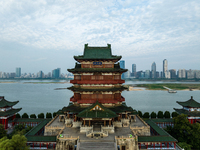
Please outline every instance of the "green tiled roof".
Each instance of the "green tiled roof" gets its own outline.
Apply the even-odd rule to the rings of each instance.
[[[1,100],[0,98],[0,108],[6,107],[10,107],[16,105],[19,101],[10,102],[4,99],[4,96]]]
[[[156,136],[138,136],[138,141],[141,142],[149,142],[147,141],[152,142],[161,142],[165,141],[172,142],[176,142],[178,141],[174,138],[164,130],[157,125],[156,123],[151,120],[146,120],[146,123],[152,128],[160,135]]]
[[[192,95],[191,98],[191,99],[187,101],[183,102],[179,102],[177,101],[178,104],[184,107],[195,107],[198,108],[196,107],[200,108],[200,103],[199,103],[193,99]]]
[[[26,136],[33,135],[34,135],[41,129],[50,121],[52,120],[50,119],[43,119],[43,121],[42,121],[36,126],[27,133],[26,132]]]
[[[62,110],[62,112],[69,112],[67,111],[71,112],[78,113],[84,110],[86,108],[80,108],[82,107],[78,106],[71,104],[73,105],[68,105],[67,107],[63,107]]]
[[[114,67],[115,68],[81,68],[81,64],[77,64],[76,63],[75,68],[69,69],[67,69],[68,71],[73,73],[76,72],[121,72],[122,73],[127,71],[127,69],[124,69],[120,68],[119,64],[115,64]]]
[[[27,142],[56,142],[56,138],[57,140],[56,136],[26,136],[27,140]]]
[[[112,55],[111,49],[111,45],[109,43],[107,47],[89,47],[87,43],[86,45],[85,43],[84,54],[79,56],[74,56],[74,59],[77,60],[94,60],[105,59],[109,60],[110,59],[114,60],[112,59],[117,59],[117,60],[121,59],[121,56]]]
[[[177,142],[177,140],[170,136],[138,136],[138,142]]]
[[[14,114],[20,111],[22,108],[18,108],[20,109],[12,109],[5,111],[0,111],[0,115],[1,117],[4,116],[9,116]]]
[[[38,131],[39,133],[39,129],[40,130],[52,119],[43,119],[43,121],[42,121],[36,126],[27,133],[25,135],[27,139],[28,142],[56,142],[56,136],[39,136],[35,135]]]
[[[66,88],[73,91],[92,91],[90,92],[95,91],[122,91],[128,89],[126,87],[122,86],[118,87],[106,88],[98,88],[100,87],[97,88],[93,87],[89,88],[85,88],[72,86],[73,87]]]
[[[180,114],[185,114],[189,116],[200,116],[200,111],[190,111],[183,109],[176,109],[174,108],[175,111]]]
[[[78,117],[85,118],[111,118],[118,117],[118,115],[116,115],[116,113],[112,111],[105,107],[97,101],[95,101],[97,102],[85,109],[77,115]],[[97,105],[103,109],[101,110],[90,110],[96,106]]]
[[[168,118],[164,119],[159,118],[157,119],[151,119],[152,121],[157,123],[158,122],[173,122],[173,119],[172,118]]]

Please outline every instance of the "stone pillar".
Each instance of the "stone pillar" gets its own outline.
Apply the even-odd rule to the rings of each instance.
[[[67,119],[69,119],[69,112],[67,115]]]

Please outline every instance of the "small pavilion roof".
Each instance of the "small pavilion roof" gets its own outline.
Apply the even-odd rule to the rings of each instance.
[[[84,87],[78,87],[72,86],[66,89],[68,89],[74,91],[91,91],[89,92],[96,91],[122,91],[127,89],[127,88],[123,86],[117,87],[113,87],[109,88],[105,87],[107,88],[101,87],[103,88],[96,87],[98,88],[92,87],[88,87],[82,88]]]
[[[0,99],[0,108],[6,107],[10,107],[15,105],[20,101],[17,101],[11,102],[4,99],[4,97],[3,97],[1,98]]]
[[[87,108],[85,109],[77,115],[78,117],[85,118],[111,118],[118,117],[118,115],[116,113],[109,109],[105,107],[100,103],[97,100],[96,103],[95,103]],[[101,108],[97,110],[93,109],[97,107],[98,105],[98,108]]]
[[[178,104],[184,107],[189,107],[196,108],[200,108],[200,103],[199,103],[193,99],[193,96],[190,97],[192,98],[187,101],[183,102],[181,102],[177,101]]]
[[[111,49],[111,45],[109,44],[108,43],[106,47],[91,47],[87,45],[89,44],[85,44],[84,52],[83,55],[75,56],[74,57],[75,60],[106,60],[104,59],[111,60],[115,60],[113,59],[117,60],[121,59],[121,56],[112,55]]]
[[[180,114],[185,114],[189,116],[198,116],[199,118],[200,114],[200,111],[190,111],[183,109],[176,109],[174,108],[175,111]]]
[[[68,71],[73,73],[76,72],[118,72],[122,73],[127,71],[127,69],[124,69],[120,68],[119,64],[114,64],[114,68],[81,68],[81,64],[77,64],[76,62],[75,68],[69,69],[67,69]]]
[[[0,117],[4,117],[12,115],[20,111],[22,108],[17,108],[19,109],[12,109],[5,111],[0,111]]]

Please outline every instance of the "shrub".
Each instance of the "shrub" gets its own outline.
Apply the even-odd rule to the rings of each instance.
[[[138,111],[138,115],[142,118],[143,116],[141,111]]]
[[[164,116],[162,111],[159,111],[157,115],[157,118],[163,118]]]
[[[149,112],[145,112],[143,116],[143,118],[145,118],[149,119],[150,115],[149,116]]]
[[[153,112],[151,114],[151,119],[156,118],[156,114],[157,113]]]
[[[55,111],[53,114],[53,118],[54,117],[57,115]]]
[[[21,118],[20,114],[18,112],[16,115],[16,118]]]
[[[25,112],[22,116],[22,118],[29,118],[28,114],[26,113]]]
[[[52,118],[52,114],[47,112],[46,114],[46,118]]]
[[[36,118],[36,115],[35,114],[31,114],[30,117],[31,118]]]
[[[176,112],[172,112],[172,118],[177,117],[179,114]]]
[[[166,118],[170,118],[170,112],[169,111],[165,111],[164,116]]]
[[[38,118],[44,119],[44,113],[40,113],[39,115],[38,113]]]

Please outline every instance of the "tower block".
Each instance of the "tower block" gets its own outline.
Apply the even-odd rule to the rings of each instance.
[[[125,81],[121,79],[121,74],[127,71],[127,69],[121,69],[118,62],[121,58],[121,56],[112,55],[110,43],[107,47],[90,47],[85,43],[84,54],[80,56],[74,56],[74,58],[77,62],[74,69],[68,69],[68,71],[74,74],[74,79],[69,82],[74,84],[72,87],[68,88],[74,92],[74,95],[69,100],[75,104],[79,104],[82,106],[87,106],[92,104],[97,101],[105,106],[113,106],[121,104],[125,99],[121,96],[121,92],[125,89],[122,85]]]

